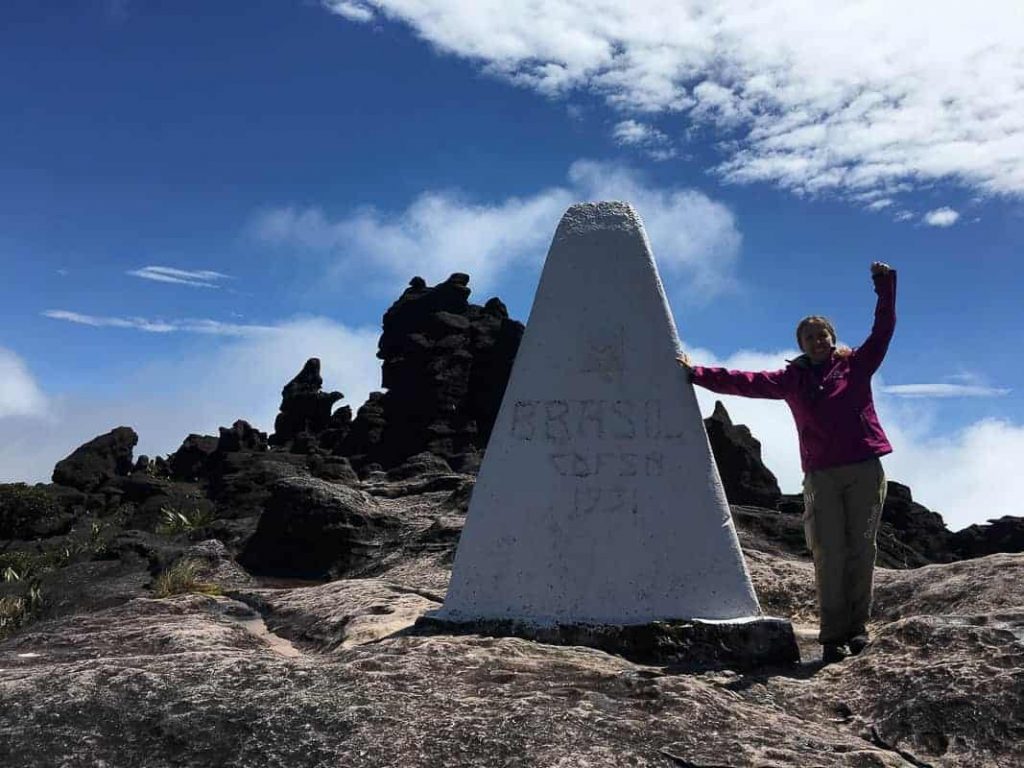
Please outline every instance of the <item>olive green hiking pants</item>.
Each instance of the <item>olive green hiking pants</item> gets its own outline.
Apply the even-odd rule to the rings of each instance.
[[[819,643],[824,644],[840,644],[865,631],[871,607],[877,533],[886,492],[886,482],[881,462],[875,458],[866,461],[809,472],[804,479],[804,526],[806,541],[814,559],[820,619]]]

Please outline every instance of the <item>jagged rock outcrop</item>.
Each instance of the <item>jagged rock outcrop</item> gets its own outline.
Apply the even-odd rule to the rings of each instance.
[[[986,524],[974,524],[952,534],[952,548],[959,558],[973,558],[1003,552],[1024,552],[1024,517],[1004,516],[997,519],[991,520]]]
[[[339,422],[333,421],[332,411],[335,403],[345,396],[339,391],[322,391],[323,382],[320,372],[320,359],[310,358],[299,373],[283,388],[281,410],[275,420],[275,430],[268,440],[271,446],[289,446],[301,435],[305,435],[302,447],[308,448],[310,437],[318,435],[330,428],[337,429],[343,426],[345,415],[339,415]]]
[[[236,420],[231,428],[219,427],[219,437],[216,448],[216,452],[221,454],[240,451],[261,452],[268,450],[268,439],[267,434],[258,430],[244,420]]]
[[[505,305],[494,297],[483,306],[469,304],[469,276],[457,272],[440,284],[430,287],[418,276],[384,315],[378,356],[382,361],[382,385],[388,392],[376,395],[359,411],[342,449],[357,468],[373,462],[389,469],[413,455],[426,451],[461,465],[463,454],[476,454],[486,446],[523,331],[523,324],[509,319]]]
[[[730,504],[748,505],[774,509],[782,497],[776,477],[763,463],[761,455],[761,446],[745,425],[734,425],[723,404],[717,400],[712,415],[704,420],[705,427],[727,498]]]
[[[113,478],[130,474],[133,467],[132,453],[139,437],[131,427],[121,426],[80,446],[67,457],[56,464],[52,476],[53,482],[87,492],[94,491]]]
[[[193,434],[187,436],[177,451],[170,455],[167,460],[171,477],[176,480],[187,481],[196,481],[206,476],[208,465],[218,446],[219,438],[208,435]]]
[[[312,478],[289,478],[274,483],[266,506],[255,532],[240,555],[240,563],[255,573],[320,578],[336,577],[353,572],[370,563],[394,536],[400,525],[392,517],[383,513],[375,499],[362,491]]]
[[[941,515],[914,501],[910,487],[890,480],[887,485],[887,494],[882,516],[882,527],[891,526],[896,537],[919,555],[921,562],[910,562],[910,567],[927,563],[949,562],[957,558],[952,549],[952,535],[945,525]]]

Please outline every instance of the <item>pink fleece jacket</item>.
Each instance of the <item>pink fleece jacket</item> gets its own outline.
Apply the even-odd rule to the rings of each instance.
[[[813,367],[805,354],[788,363],[786,368],[771,372],[748,372],[696,366],[692,368],[692,383],[718,393],[759,398],[784,399],[791,410],[797,426],[803,471],[807,472],[861,461],[891,453],[892,449],[875,413],[870,380],[883,360],[895,328],[896,272],[874,277],[877,300],[873,327],[866,341],[846,357],[833,352],[829,362]]]

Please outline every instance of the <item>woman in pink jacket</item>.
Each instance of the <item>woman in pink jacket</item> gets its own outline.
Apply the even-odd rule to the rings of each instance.
[[[886,352],[895,327],[896,271],[878,261],[870,266],[877,297],[874,324],[866,341],[855,350],[836,346],[836,331],[826,318],[814,315],[801,320],[795,335],[803,353],[778,372],[748,372],[693,366],[685,354],[678,361],[689,370],[692,382],[717,393],[785,400],[795,418],[804,473],[804,525],[807,544],[813,554],[820,615],[820,636],[825,664],[840,660],[849,652],[859,653],[868,642],[866,625],[870,612],[877,532],[887,485],[879,458],[892,450],[875,412],[870,383]]]

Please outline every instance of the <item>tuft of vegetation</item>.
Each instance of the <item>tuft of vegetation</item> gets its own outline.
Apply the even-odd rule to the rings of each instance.
[[[43,606],[43,597],[41,588],[38,583],[32,583],[24,595],[6,596],[0,597],[0,640],[5,639],[20,627],[30,622],[41,610]]]
[[[158,533],[169,535],[184,533],[188,534],[205,529],[215,521],[215,515],[212,508],[195,505],[189,507],[180,505],[173,507],[161,507],[161,520],[156,529]]]
[[[29,537],[31,528],[36,521],[52,520],[60,516],[62,510],[60,502],[44,488],[29,486],[24,483],[14,483],[10,484],[0,484],[0,531],[4,537],[11,538]]]
[[[153,595],[157,598],[164,598],[179,594],[194,593],[210,595],[218,595],[222,592],[217,585],[199,580],[200,561],[192,559],[184,559],[179,561],[158,576],[154,584]]]
[[[22,581],[31,577],[36,577],[45,573],[65,566],[84,550],[77,543],[69,542],[56,547],[41,551],[13,550],[8,552],[0,553],[0,582],[11,582]]]

